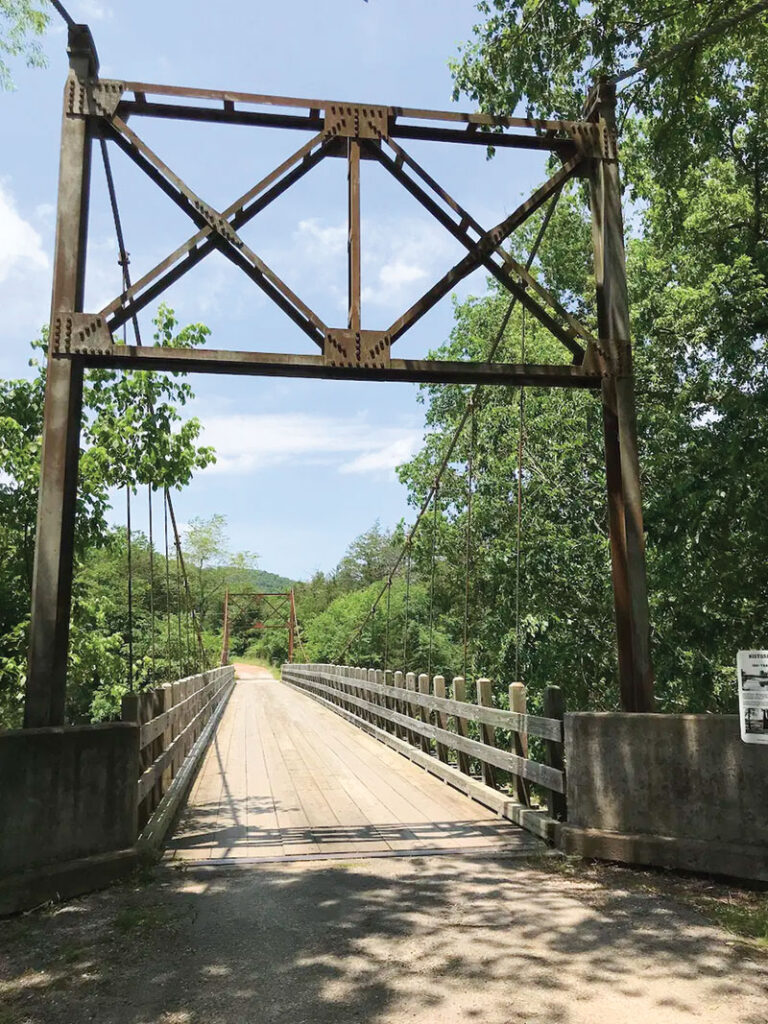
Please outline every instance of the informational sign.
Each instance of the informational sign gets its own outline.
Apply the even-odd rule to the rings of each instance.
[[[739,651],[737,658],[737,675],[741,736],[743,741],[749,743],[768,743],[768,651]]]

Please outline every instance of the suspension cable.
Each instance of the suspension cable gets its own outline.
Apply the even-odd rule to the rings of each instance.
[[[524,446],[525,411],[525,397],[524,388],[520,388],[519,403],[518,461],[517,474],[517,518],[516,551],[515,604],[516,639],[515,652],[515,681],[521,682],[520,667],[521,628],[520,609],[521,556],[522,524],[523,470]],[[525,362],[526,348],[526,328],[525,309],[523,308],[521,320],[521,360]]]
[[[184,610],[186,649],[187,662],[190,667],[190,673],[194,666],[190,636],[190,619],[189,600],[187,595],[185,593]]]
[[[436,558],[436,547],[438,524],[438,511],[439,485],[435,490],[435,494],[433,502],[432,545],[431,554],[430,596],[429,611],[429,630],[428,653],[428,674],[431,679],[432,671],[433,637],[434,607],[435,576]]]
[[[196,615],[183,554],[180,535],[169,489],[166,487],[166,498],[170,515],[177,557],[180,564],[185,590],[191,609],[192,619],[195,629],[201,661],[201,668],[206,668],[205,651],[201,628]]]
[[[415,535],[431,503],[434,492],[450,462],[451,457],[470,414],[469,400],[480,396],[482,385],[474,386],[468,398],[467,405],[448,443],[436,475],[435,480],[420,508],[409,534],[409,540]],[[391,569],[389,574],[366,616],[358,628],[352,632],[339,656],[339,661],[343,662],[352,645],[360,635],[375,611],[401,565],[406,553],[407,541],[401,550]],[[553,215],[562,191],[562,186],[553,195],[528,255],[525,266],[526,270],[530,270],[535,259],[542,240]],[[498,350],[517,301],[517,297],[513,296],[505,313],[498,331],[485,359],[490,362]]]
[[[181,679],[188,674],[185,669],[184,650],[182,635],[182,593],[180,573],[179,554],[178,546],[175,552],[176,583],[177,623],[178,653],[179,651],[179,670]]]
[[[134,659],[133,636],[133,585],[132,560],[131,500],[131,491],[130,486],[126,486],[126,531],[127,553],[127,588],[128,610],[128,666],[129,688],[132,693],[134,689]]]
[[[170,573],[170,558],[168,522],[168,512],[167,493],[167,487],[164,487],[164,529],[166,580],[166,621],[167,643],[167,655],[169,666],[169,677],[170,675],[170,667],[172,644],[171,615],[171,596]]]
[[[122,270],[123,286],[125,293],[131,288],[131,280],[129,268],[130,260],[126,249],[113,175],[106,140],[101,137],[100,145],[110,203],[119,251],[119,264]],[[205,650],[201,631],[196,616],[177,527],[175,513],[169,488],[165,486],[165,504],[170,512],[176,547],[188,603],[187,615],[191,614],[197,637],[201,667],[206,668]],[[137,347],[143,347],[138,319],[135,311],[131,317]],[[150,415],[154,411],[152,399],[148,397],[147,404]],[[192,647],[188,642],[188,650]]]
[[[408,660],[407,656],[408,650],[409,603],[410,599],[411,565],[412,557],[411,553],[410,536],[407,542],[406,582],[404,614],[403,653],[403,671],[408,672]]]
[[[391,592],[392,582],[388,579],[387,588],[386,617],[384,659],[384,670],[388,670],[389,643],[390,633]]]
[[[472,544],[472,507],[473,487],[474,453],[476,434],[476,420],[474,404],[474,400],[471,400],[470,415],[470,437],[467,466],[467,519],[465,535],[465,590],[463,632],[463,671],[464,679],[468,680],[469,609],[470,599],[470,585]]]
[[[62,18],[70,29],[76,27],[76,22],[68,12],[60,0],[49,0],[56,11]]]
[[[149,543],[150,609],[150,651],[152,682],[154,685],[156,678],[156,655],[155,634],[156,630],[155,613],[155,592],[154,553],[153,514],[152,486],[148,485],[147,491],[148,495],[148,521]]]
[[[131,288],[131,280],[129,268],[130,261],[128,252],[126,250],[113,175],[106,141],[103,137],[99,140],[107,187],[108,195],[117,239],[119,254],[118,264],[121,268],[122,273],[124,294]],[[142,342],[137,314],[134,312],[131,317],[132,325],[137,346],[142,347]]]

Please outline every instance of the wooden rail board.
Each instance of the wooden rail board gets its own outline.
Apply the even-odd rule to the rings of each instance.
[[[167,856],[177,860],[215,862],[269,861],[277,858],[364,857],[482,849],[524,853],[539,849],[538,840],[445,784],[307,696],[280,683],[261,670],[253,669],[239,678],[168,847]]]

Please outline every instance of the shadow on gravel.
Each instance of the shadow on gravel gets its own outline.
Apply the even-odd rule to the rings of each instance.
[[[148,885],[112,889],[56,909],[0,923],[0,1024],[45,1024],[94,1021],[122,1024],[342,1024],[465,1021],[477,1024],[619,1024],[630,1021],[765,1024],[766,960],[729,942],[692,912],[650,896],[566,881],[503,859],[463,859],[443,857],[362,861],[355,863],[206,872],[163,870]]]

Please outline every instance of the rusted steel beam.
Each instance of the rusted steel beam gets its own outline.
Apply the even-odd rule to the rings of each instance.
[[[606,449],[614,590],[617,619],[622,702],[625,711],[654,711],[653,674],[650,650],[650,626],[633,374],[618,159],[594,160],[590,178],[590,189],[600,352],[607,376],[603,392],[606,424]],[[590,104],[600,125],[607,133],[615,133],[615,87],[601,82],[594,91]],[[623,504],[623,531],[618,519]]]
[[[360,208],[360,157],[361,145],[358,139],[348,139],[348,326],[351,331],[357,332],[361,331],[361,231]]]
[[[264,376],[307,377],[311,378],[440,383],[498,384],[509,386],[530,386],[599,389],[603,380],[599,374],[589,373],[574,365],[520,364],[472,362],[439,360],[393,359],[388,367],[334,366],[325,363],[320,355],[293,354],[203,349],[199,350],[116,345],[107,352],[83,352],[58,357],[78,361],[85,366]]]
[[[514,293],[518,299],[571,353],[580,362],[584,359],[584,349],[576,340],[577,335],[588,342],[594,340],[591,335],[528,270],[501,248],[483,258],[482,263],[500,283]],[[480,224],[436,183],[427,172],[400,147],[391,140],[386,140],[398,157],[394,159],[376,147],[371,149],[376,158],[471,254],[479,242],[469,236],[467,228],[471,228],[482,238],[487,234]],[[461,218],[459,224],[401,169],[404,162],[426,181],[440,197]],[[564,328],[536,303],[525,289],[530,289],[545,301],[569,326]],[[512,273],[518,278],[517,282],[511,278]]]
[[[117,115],[124,120],[138,116],[209,123],[310,131],[316,132],[323,127],[323,119],[318,114],[296,115],[247,110],[195,106],[191,105],[123,100],[117,107]],[[393,120],[388,133],[393,137],[413,140],[531,150],[545,152],[557,152],[564,158],[571,156],[577,146],[572,138],[551,134],[541,135],[507,134],[502,131],[477,130],[481,123],[471,121],[465,129],[414,124],[404,124]]]
[[[322,158],[327,147],[322,135],[318,135],[303,146],[226,208],[222,213],[222,217],[230,222],[234,228],[241,226],[272,202]],[[101,310],[100,315],[104,317],[119,316],[127,300],[131,300],[149,286],[156,278],[194,250],[213,234],[213,228],[206,224],[166,258],[145,274],[128,289]],[[112,328],[121,325],[122,321],[117,324],[109,323]],[[212,244],[205,253],[213,251]]]
[[[474,245],[472,251],[452,268],[397,320],[392,325],[387,332],[393,343],[409,329],[463,279],[484,263],[486,257],[495,250],[523,223],[572,177],[577,173],[583,160],[578,155],[569,161],[502,222],[482,236]]]
[[[549,136],[526,135],[450,128],[436,128],[413,125],[395,124],[390,130],[390,135],[395,138],[446,143],[454,143],[497,148],[509,148],[531,150],[546,152],[556,152],[567,160],[574,152],[576,147],[572,139]]]
[[[193,248],[174,266],[172,262],[175,253],[155,269],[170,267],[155,283],[143,284],[145,278],[138,282],[127,294],[133,297],[120,309],[116,310],[109,320],[109,326],[114,331],[163,292],[217,247],[210,237],[197,247]],[[322,146],[304,160],[263,195],[248,206],[234,215],[231,220],[232,226],[238,228],[247,223],[293,184],[301,178],[327,154],[328,143],[324,142]],[[145,287],[141,294],[134,294],[135,290],[141,286]],[[187,246],[181,246],[177,253],[184,250]],[[154,273],[145,276],[154,278]]]
[[[121,83],[124,92],[132,92],[136,97],[165,96],[199,99],[230,104],[241,103],[252,105],[307,109],[311,111],[324,110],[331,106],[341,106],[347,104],[345,100],[308,98],[245,92],[127,81]],[[415,120],[458,122],[486,126],[528,128],[539,131],[568,131],[586,122],[566,120],[539,119],[500,115],[396,106],[390,106],[389,110],[392,116]],[[359,105],[371,106],[375,104],[366,103]]]
[[[202,200],[119,118],[114,118],[111,127],[114,139],[127,154],[200,228],[207,226],[212,228],[214,245],[229,259],[245,271],[316,344],[320,345],[327,328],[320,318],[288,287],[276,273],[247,246],[234,229],[218,212]]]
[[[117,114],[124,120],[139,116],[151,117],[161,119],[183,120],[197,122],[312,131],[316,132],[323,127],[323,120],[321,116],[277,114],[269,112],[195,106],[188,104],[177,104],[127,101],[123,99],[117,107]]]
[[[65,701],[74,547],[74,533],[82,396],[83,368],[78,363],[49,357],[47,370],[40,485],[32,592],[28,672],[25,691],[24,726],[29,728],[64,725]],[[68,116],[68,95],[98,73],[98,57],[89,31],[82,25],[69,28],[68,46],[70,69],[65,89],[64,108],[62,118],[58,205],[51,315],[52,341],[58,314],[82,310],[83,303],[92,138],[90,125],[86,118]]]
[[[624,500],[621,469],[619,430],[613,381],[606,379],[603,384],[602,401],[603,408],[604,454],[605,459],[612,583],[614,598],[614,613],[616,626],[620,697],[622,709],[629,710],[634,707],[634,668],[632,660],[632,619],[629,588]]]

